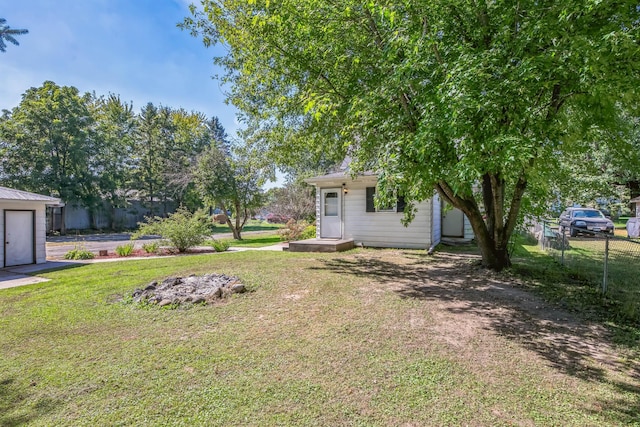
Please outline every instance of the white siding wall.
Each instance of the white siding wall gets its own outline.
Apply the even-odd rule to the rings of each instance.
[[[0,268],[4,268],[4,251],[5,247],[4,240],[5,233],[4,226],[4,210],[35,210],[35,218],[36,224],[35,228],[36,250],[35,257],[38,264],[46,262],[46,221],[45,204],[41,202],[14,202],[0,201],[0,235],[2,239],[0,246]]]
[[[366,212],[366,185],[360,185],[350,184],[348,194],[343,196],[343,210],[344,232],[343,239],[354,239],[355,244],[363,244],[364,246],[379,247],[416,248],[422,249],[431,247],[432,242],[431,201],[422,202],[417,207],[416,217],[408,227],[404,227],[401,222],[404,214],[393,212]]]
[[[475,236],[471,225],[469,220],[465,214],[464,217],[463,225],[464,229],[464,239],[472,240]]]
[[[440,198],[437,193],[432,200],[432,207],[433,205],[432,214],[432,240],[434,244],[440,243],[442,236],[442,203]]]

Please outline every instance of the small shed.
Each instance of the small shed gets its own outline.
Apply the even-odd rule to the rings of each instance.
[[[37,264],[46,262],[46,205],[61,206],[61,199],[0,186],[0,235],[4,237],[0,248],[0,268],[28,264]]]

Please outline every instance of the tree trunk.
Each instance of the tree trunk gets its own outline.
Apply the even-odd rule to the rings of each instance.
[[[490,270],[500,271],[511,266],[511,262],[506,245],[499,245],[489,232],[487,227],[480,216],[481,222],[482,223],[478,224],[476,215],[468,216],[469,217],[477,242],[482,258],[482,265]]]
[[[522,178],[516,185],[514,195],[509,206],[508,212],[505,216],[504,182],[500,177],[487,174],[483,179],[482,185],[484,206],[482,212],[472,195],[467,197],[456,194],[446,182],[442,181],[435,187],[443,199],[463,212],[469,220],[473,229],[482,258],[482,265],[489,269],[500,271],[511,266],[511,262],[507,246],[515,227],[516,220],[520,207],[522,195],[526,187],[526,182]]]

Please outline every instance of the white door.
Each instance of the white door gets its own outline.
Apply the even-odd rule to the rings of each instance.
[[[332,238],[339,239],[342,237],[341,222],[341,213],[342,209],[341,204],[341,188],[337,188],[333,189],[321,189],[321,209],[320,238]]]
[[[5,258],[5,267],[27,264],[33,264],[35,261],[34,247],[35,243],[34,237],[34,211],[17,211],[5,210],[5,244],[4,248]]]
[[[462,211],[456,208],[451,208],[444,215],[442,219],[442,237],[464,237],[464,215]]]

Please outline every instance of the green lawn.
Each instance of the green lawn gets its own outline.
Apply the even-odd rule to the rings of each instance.
[[[544,352],[535,352],[515,333],[507,333],[496,322],[477,328],[475,336],[464,335],[475,322],[456,324],[471,313],[441,308],[456,306],[466,289],[446,280],[458,268],[430,271],[434,259],[420,251],[356,250],[345,253],[322,254],[252,251],[93,264],[44,274],[51,282],[0,291],[0,425],[71,426],[133,425],[272,426],[402,425],[427,426],[460,425],[488,426],[531,425],[541,426],[632,425],[640,420],[638,382],[631,377],[615,378],[574,374],[569,361],[566,369],[560,369],[561,362],[549,363]],[[251,291],[216,305],[172,310],[138,307],[118,301],[122,296],[165,276],[215,272],[239,276]],[[464,300],[482,316],[492,300]],[[424,294],[415,294],[420,287],[428,287]],[[440,332],[444,326],[456,334]]]
[[[266,221],[253,220],[249,220],[243,228],[243,232],[260,231],[275,231],[283,227],[283,224],[273,224]],[[228,226],[224,224],[215,224],[214,223],[212,233],[229,233],[231,232]]]
[[[242,240],[225,239],[231,246],[236,247],[263,247],[268,246],[275,245],[282,242],[278,234],[272,234],[260,234],[256,235],[246,234],[242,236]]]

